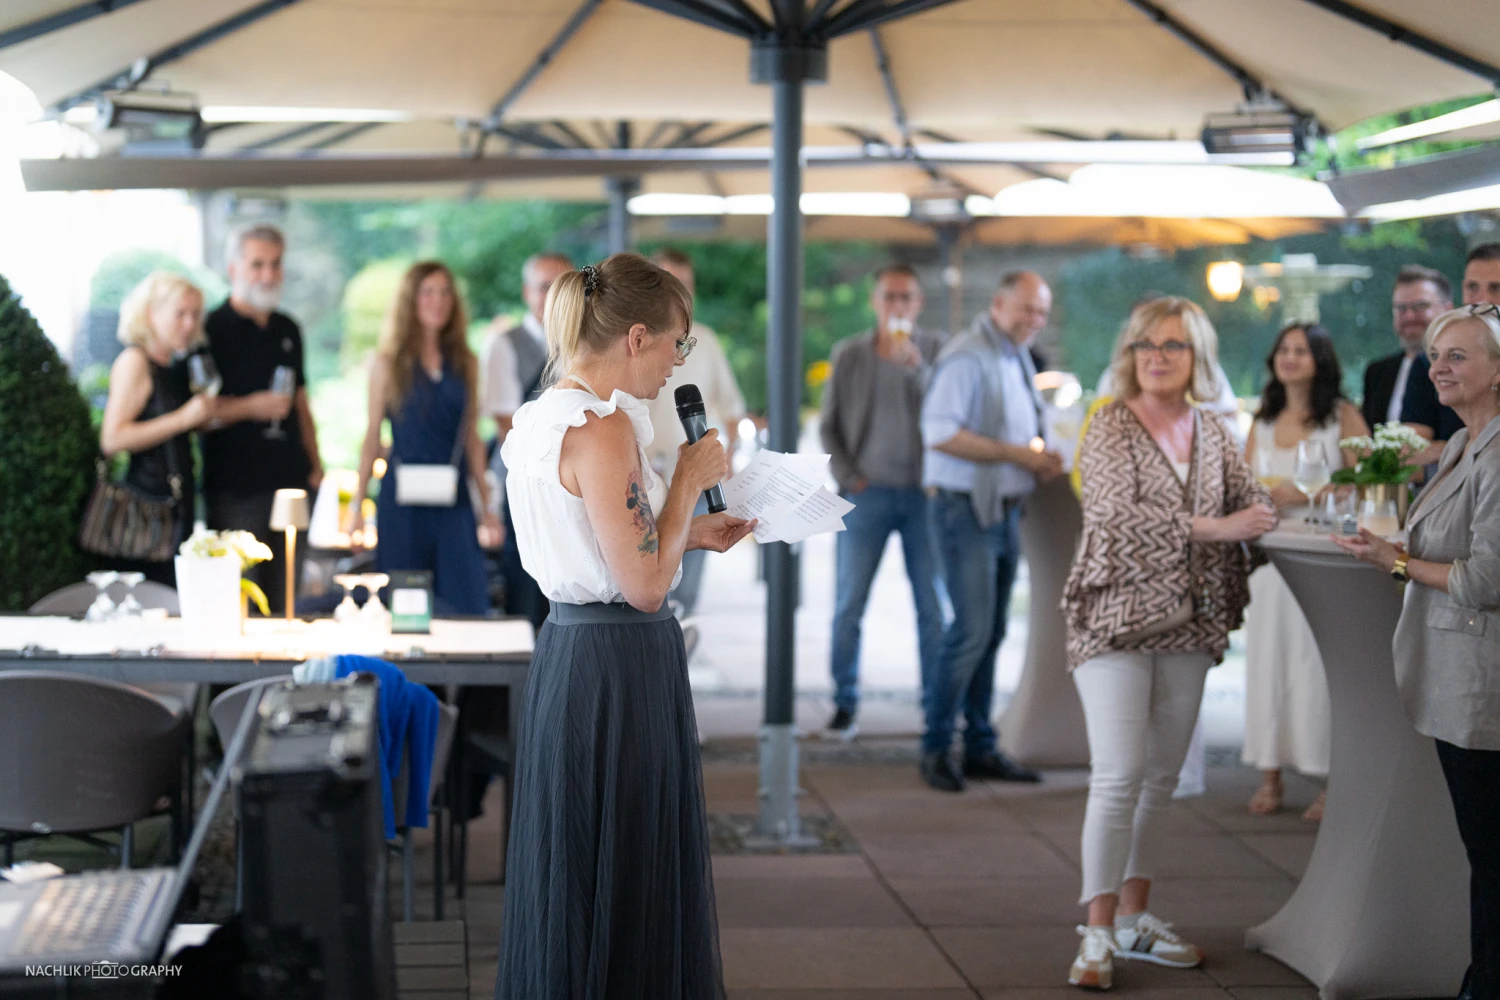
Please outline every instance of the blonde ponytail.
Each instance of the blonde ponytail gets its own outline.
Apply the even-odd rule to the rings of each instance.
[[[554,380],[571,370],[585,356],[605,351],[634,324],[641,323],[654,334],[666,333],[679,323],[690,328],[692,320],[692,298],[677,278],[637,253],[616,253],[599,264],[580,270],[568,271],[555,280],[549,290],[543,314],[549,352],[549,373]]]
[[[582,352],[586,306],[587,305],[582,271],[573,270],[564,273],[554,281],[548,291],[544,309],[544,323],[548,348],[550,372],[553,380],[571,369]]]

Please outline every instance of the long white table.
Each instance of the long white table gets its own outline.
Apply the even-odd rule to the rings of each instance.
[[[1329,685],[1332,715],[1332,754],[1324,818],[1305,875],[1288,903],[1269,921],[1247,932],[1247,947],[1275,956],[1318,986],[1323,1000],[1453,996],[1458,992],[1468,960],[1468,867],[1432,741],[1417,734],[1408,720],[1396,686],[1391,643],[1402,605],[1400,586],[1383,573],[1344,554],[1327,536],[1292,525],[1260,539],[1302,608],[1320,649]]]
[[[411,682],[427,685],[507,688],[508,692],[508,739],[510,760],[514,762],[522,693],[529,674],[534,638],[532,626],[524,619],[490,620],[432,620],[430,634],[388,634],[357,623],[341,624],[328,620],[286,622],[278,619],[250,619],[241,634],[207,634],[191,629],[180,619],[134,619],[95,624],[60,617],[0,616],[0,672],[38,670],[63,671],[127,683],[172,682],[231,684],[288,674],[300,662],[329,655],[356,654],[380,657],[397,664]],[[463,732],[467,723],[461,712],[450,773],[457,778],[459,802],[467,793]],[[461,842],[454,847],[458,872],[466,866],[467,824],[460,824]],[[464,881],[460,876],[457,896],[464,898]],[[513,782],[508,782],[507,797],[513,792]]]
[[[57,617],[0,616],[0,670],[61,670],[125,682],[187,681],[230,684],[288,673],[297,662],[330,655],[357,654],[381,657],[400,664],[409,679],[420,684],[523,687],[529,668],[533,643],[532,627],[525,620],[433,620],[431,634],[388,634],[325,620],[287,623],[274,619],[250,619],[243,635],[202,633],[186,627],[180,619],[141,619],[95,624]]]

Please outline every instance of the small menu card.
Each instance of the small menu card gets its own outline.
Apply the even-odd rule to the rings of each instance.
[[[396,633],[430,633],[433,606],[432,573],[428,571],[390,571],[390,609],[392,617],[391,632]]]

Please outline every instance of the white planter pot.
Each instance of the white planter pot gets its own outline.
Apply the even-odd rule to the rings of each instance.
[[[238,635],[242,632],[241,562],[237,556],[202,557],[178,555],[175,559],[176,578],[181,616],[186,626],[190,629]]]

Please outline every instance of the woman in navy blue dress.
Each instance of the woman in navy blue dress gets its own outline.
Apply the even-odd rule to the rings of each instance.
[[[382,423],[390,419],[392,442],[389,465],[377,501],[378,523],[377,570],[424,570],[432,572],[436,612],[450,614],[482,614],[490,610],[487,576],[481,546],[499,544],[501,527],[490,509],[483,448],[477,433],[476,384],[478,363],[466,340],[467,316],[449,268],[436,261],[414,263],[404,276],[378,352],[371,367],[367,434],[362,448],[356,497],[364,498],[379,449]],[[457,465],[457,487],[450,503],[398,503],[396,482],[402,465]],[[475,485],[484,519],[477,523],[468,485]],[[356,511],[353,528],[362,529],[362,520]]]

